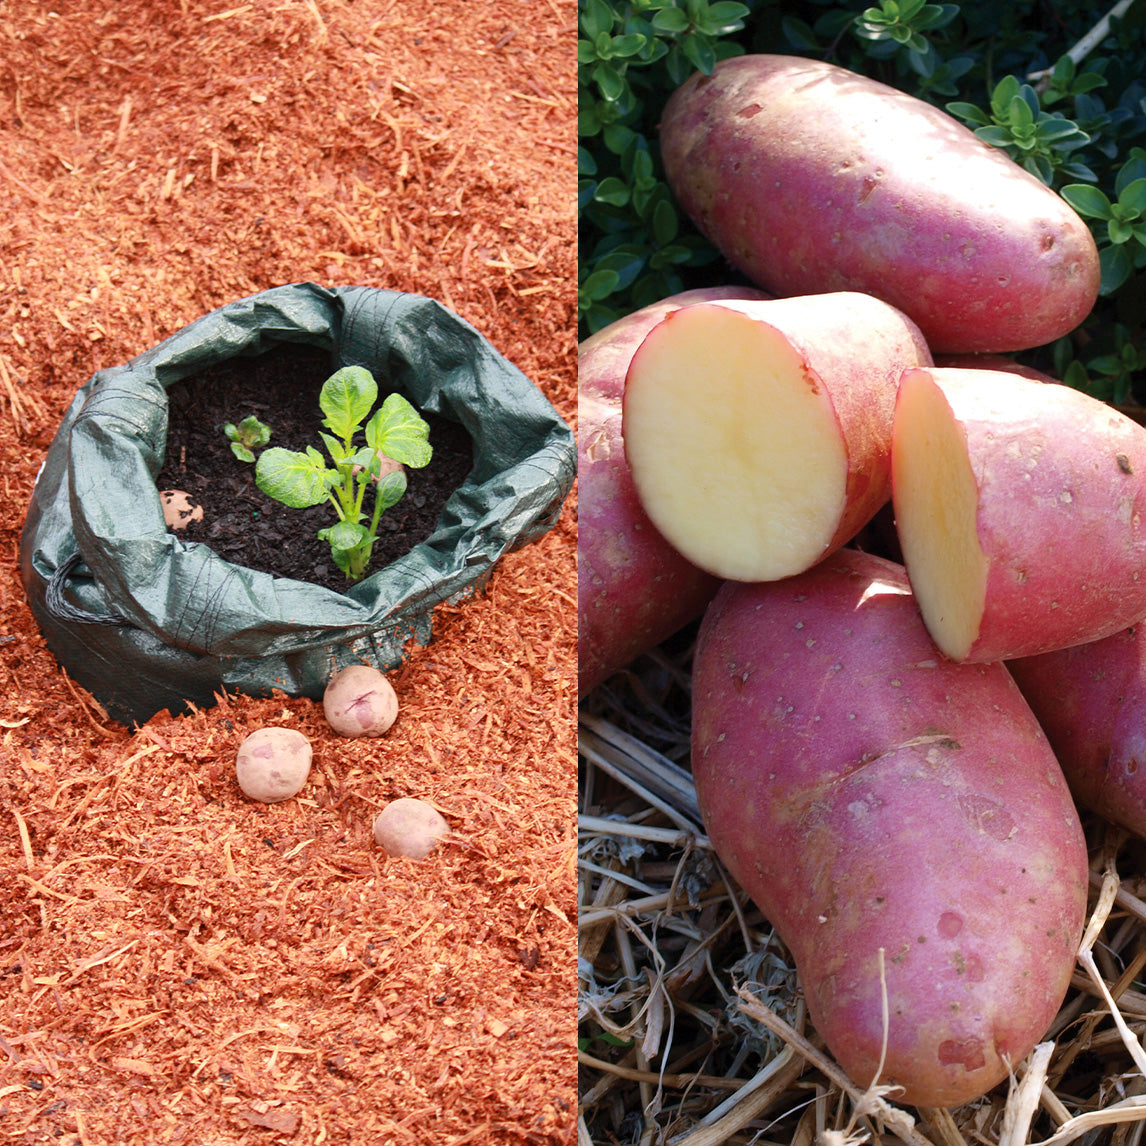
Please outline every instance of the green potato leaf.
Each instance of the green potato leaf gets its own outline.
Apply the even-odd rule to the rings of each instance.
[[[331,431],[343,440],[351,438],[374,405],[378,393],[377,384],[369,371],[359,366],[343,367],[325,381],[320,392],[319,405],[326,417],[324,423]]]
[[[395,393],[387,396],[381,407],[366,424],[365,431],[366,440],[369,446],[406,465],[419,469],[428,464],[432,456],[432,449],[428,442],[429,427],[409,401]]]
[[[384,512],[395,505],[405,494],[407,487],[407,480],[403,471],[395,471],[382,478],[377,487],[375,494],[376,501],[380,507],[380,511]]]
[[[333,553],[337,556],[340,552],[347,553],[355,549],[370,538],[370,531],[363,524],[341,521],[331,526],[320,530],[317,535],[319,539],[327,541],[330,545]]]
[[[267,495],[292,508],[302,508],[316,505],[326,500],[329,487],[328,477],[332,472],[327,469],[319,454],[311,448],[304,454],[276,447],[264,451],[259,457],[256,466],[256,484]]]

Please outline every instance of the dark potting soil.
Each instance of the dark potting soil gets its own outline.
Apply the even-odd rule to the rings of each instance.
[[[168,390],[169,422],[165,461],[157,480],[159,490],[181,489],[204,508],[203,520],[178,531],[183,539],[202,542],[231,563],[345,592],[353,584],[334,563],[328,543],[317,539],[317,532],[338,519],[330,502],[304,509],[289,508],[265,495],[255,484],[255,466],[237,460],[222,427],[253,414],[272,429],[271,445],[300,451],[310,444],[323,451],[318,393],[331,371],[329,353],[318,348],[285,344],[253,359],[233,358],[172,385]],[[401,501],[382,515],[367,575],[394,561],[431,535],[446,501],[464,482],[472,464],[472,442],[464,427],[432,413],[422,413],[429,426],[433,455],[428,467],[407,470],[408,488]],[[373,505],[368,491],[363,507],[369,514]],[[380,402],[385,395],[385,381],[379,378]]]

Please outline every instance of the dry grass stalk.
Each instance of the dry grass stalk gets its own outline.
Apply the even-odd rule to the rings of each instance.
[[[1083,817],[1095,858],[1091,914],[1069,993],[1051,1031],[1011,1080],[977,1101],[955,1109],[905,1111],[846,1079],[805,1027],[795,977],[769,977],[766,987],[737,980],[746,958],[785,957],[766,919],[723,873],[703,830],[687,766],[689,745],[688,647],[681,641],[644,659],[583,700],[581,713],[580,932],[581,1102],[580,1143],[645,1142],[670,1146],[781,1146],[829,1146],[869,1141],[875,1146],[1060,1146],[1077,1141],[1093,1146],[1138,1146],[1146,1120],[1146,1056],[1141,1043],[1146,1015],[1146,900],[1137,873],[1146,870],[1146,843],[1114,835],[1102,820]],[[656,1049],[631,1016],[648,1017],[654,1005],[675,1019],[658,1030]],[[600,850],[609,852],[611,895],[601,902]],[[595,1018],[597,1009],[612,1014],[612,1034]]]

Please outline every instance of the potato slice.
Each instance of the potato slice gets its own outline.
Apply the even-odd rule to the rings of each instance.
[[[904,366],[931,362],[919,330],[899,311],[866,295],[842,292],[794,299],[716,302],[686,307],[671,314],[649,332],[630,364],[624,395],[623,427],[626,455],[644,511],[667,540],[693,564],[723,579],[770,582],[805,570],[854,536],[888,498],[890,433],[896,382]]]
[[[906,370],[899,387],[894,424],[892,458],[893,502],[902,555],[925,622],[936,644],[952,660],[981,662],[1035,655],[1106,637],[1146,616],[1146,534],[1141,517],[1146,506],[1146,430],[1106,404],[1061,384],[1040,382],[1008,371],[947,368]]]
[[[976,639],[985,604],[988,560],[979,542],[977,528],[978,487],[968,455],[966,435],[938,386],[920,384],[921,371],[905,376],[896,413],[897,432],[893,438],[893,486],[897,519],[904,527],[898,530],[905,563],[913,572],[912,587],[933,639],[951,659],[964,660]]]

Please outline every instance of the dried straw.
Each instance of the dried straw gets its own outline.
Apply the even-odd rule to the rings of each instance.
[[[906,1109],[895,1104],[895,1091],[849,1079],[833,1061],[804,1015],[799,985],[785,948],[760,912],[722,869],[703,828],[688,768],[690,649],[686,633],[583,698],[580,717],[581,809],[579,850],[581,1078],[580,1142],[715,1146],[719,1143],[855,1146],[862,1142],[932,1146],[1056,1146],[1071,1142],[1139,1146],[1146,1123],[1146,988],[1140,978],[1146,963],[1146,880],[1140,880],[1146,846],[1089,815],[1083,820],[1093,852],[1091,913],[1069,993],[1051,1030],[1009,1080],[977,1101],[952,1109]]]

